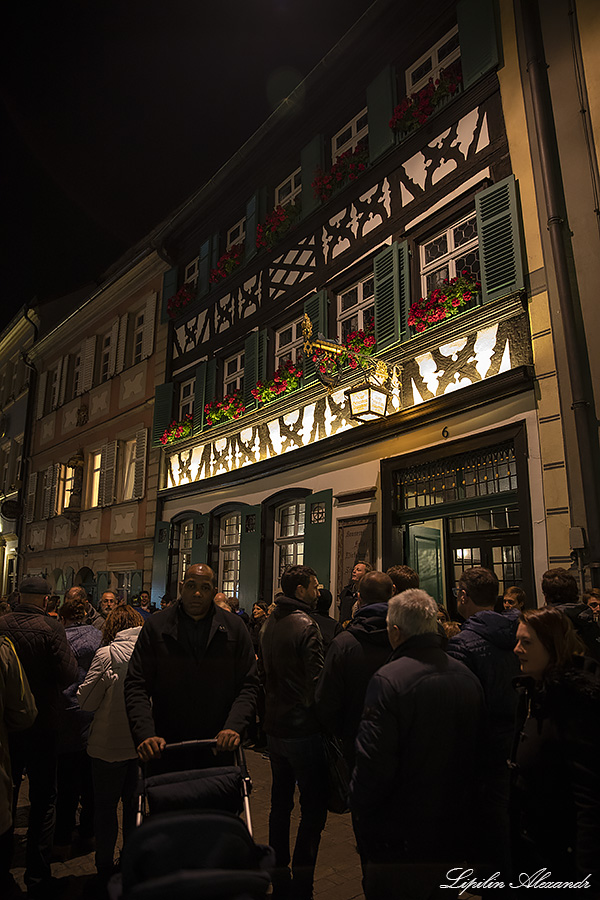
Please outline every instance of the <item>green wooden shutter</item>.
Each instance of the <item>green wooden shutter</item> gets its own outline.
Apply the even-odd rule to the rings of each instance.
[[[368,124],[369,158],[372,163],[387,150],[395,145],[395,134],[388,125],[397,102],[397,90],[395,69],[391,66],[387,66],[367,88]]]
[[[266,211],[266,190],[262,188],[255,192],[248,202],[246,208],[245,239],[245,249],[244,256],[247,261],[257,254],[256,241],[256,233],[257,225],[264,219]]]
[[[197,435],[202,429],[204,425],[204,407],[206,403],[206,386],[207,362],[203,361],[196,369],[195,378],[193,421],[193,435]]]
[[[330,580],[331,556],[332,512],[332,490],[329,489],[309,495],[305,501],[304,564],[313,568],[316,572],[320,582],[329,590]]]
[[[103,593],[109,590],[110,582],[110,573],[107,571],[98,571],[96,578],[98,593],[98,599],[101,598]]]
[[[168,577],[169,557],[171,533],[171,523],[167,521],[158,521],[156,524],[153,559],[151,599],[160,609],[160,598],[165,594],[166,590]]]
[[[311,142],[304,147],[301,152],[301,174],[302,190],[301,194],[302,202],[302,217],[304,218],[318,207],[321,201],[315,196],[312,184],[315,177],[317,168],[323,169],[325,165],[325,145],[323,135],[318,134],[314,137]]]
[[[202,297],[209,291],[210,285],[210,270],[214,267],[213,256],[213,249],[218,246],[218,235],[213,235],[201,244],[199,255],[198,272],[198,296]]]
[[[482,278],[482,300],[486,302],[500,298],[524,289],[524,274],[521,241],[521,233],[515,177],[511,176],[476,194],[476,208]]]
[[[253,605],[260,597],[261,591],[260,577],[261,573],[262,512],[261,505],[241,508],[241,540],[239,597],[240,605],[250,616]]]
[[[152,437],[152,444],[154,447],[161,446],[160,440],[166,428],[171,424],[172,418],[174,387],[173,383],[169,383],[157,386],[155,393],[154,415]]]
[[[480,78],[498,65],[499,58],[498,41],[494,9],[494,0],[460,0],[457,7],[457,16],[460,45],[462,73],[464,86],[466,90]]]
[[[167,301],[177,292],[178,276],[178,267],[176,266],[164,273],[163,278],[162,292],[161,309],[161,322],[164,323],[168,321],[169,317],[167,311]]]
[[[378,351],[400,340],[406,332],[410,294],[408,242],[399,243],[395,242],[374,257],[374,312],[376,344]]]
[[[191,554],[192,564],[208,564],[209,514],[195,514],[192,518],[193,524]]]
[[[326,290],[323,290],[312,295],[304,304],[304,311],[309,317],[311,321],[313,330],[312,337],[316,339],[319,333],[326,335],[327,329],[327,308],[328,302]],[[302,381],[303,385],[311,384],[317,380],[315,369],[315,365],[312,359],[303,358],[303,376]]]
[[[215,358],[207,360],[207,362],[205,396],[205,403],[209,403],[215,399],[217,388],[217,362]]]
[[[243,397],[246,410],[256,409],[257,403],[251,392],[255,387],[258,380],[259,335],[258,331],[254,331],[249,334],[244,343],[244,384]]]

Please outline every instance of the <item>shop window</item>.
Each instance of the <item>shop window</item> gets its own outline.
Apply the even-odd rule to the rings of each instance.
[[[370,275],[347,290],[338,295],[338,337],[341,342],[345,341],[349,334],[359,330],[372,328],[374,323],[374,276]]]
[[[443,286],[444,281],[452,279],[465,271],[479,282],[481,276],[476,215],[473,211],[432,238],[419,245],[421,290],[423,297],[436,288]]]
[[[332,139],[332,159],[334,163],[344,152],[355,150],[360,141],[368,135],[368,111],[366,107],[363,110],[335,134]]]
[[[191,379],[181,384],[179,391],[179,421],[183,420],[185,416],[193,414],[194,404],[194,392],[195,380]]]
[[[303,340],[302,327],[302,319],[298,319],[277,330],[275,334],[275,352],[276,360],[275,367],[276,369],[286,361],[290,360],[296,363],[301,363],[302,359]]]
[[[409,68],[406,72],[406,86],[408,95],[415,93],[427,85],[430,78],[434,81],[439,78],[440,72],[460,57],[460,50],[458,30],[457,25],[448,32]]]
[[[245,356],[244,351],[242,351],[228,358],[224,362],[224,396],[236,391],[243,392],[244,384],[244,368]]]
[[[288,178],[275,188],[275,206],[285,206],[294,202],[296,198],[300,195],[302,186],[301,181],[301,169],[299,166]]]
[[[274,543],[275,547],[274,572],[274,590],[276,593],[279,589],[281,575],[287,566],[304,564],[305,506],[304,499],[277,508],[275,516],[275,536]]]
[[[226,249],[230,250],[233,245],[240,243],[245,239],[246,216],[244,217],[227,231],[226,242]]]
[[[222,516],[220,526],[219,557],[219,583],[221,591],[228,597],[238,597],[239,591],[241,540],[241,512],[234,512],[229,514]]]

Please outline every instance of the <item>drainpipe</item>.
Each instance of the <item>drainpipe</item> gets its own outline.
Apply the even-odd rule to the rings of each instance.
[[[26,427],[24,433],[21,464],[21,486],[20,490],[21,502],[21,515],[20,519],[16,574],[16,582],[17,588],[24,573],[24,556],[26,528],[25,515],[25,508],[27,500],[27,484],[29,472],[29,462],[33,429],[30,425],[33,419],[37,394],[38,376],[37,368],[29,359],[27,353],[23,351],[22,356],[23,361],[31,373],[27,398]],[[23,316],[32,326],[34,330],[33,346],[37,341],[39,336],[39,328],[29,314],[33,307],[25,306]]]
[[[581,312],[576,289],[571,279],[568,248],[570,240],[551,97],[539,10],[538,0],[521,0],[520,7],[535,126],[539,149],[541,171],[558,297],[569,368],[575,429],[586,519],[589,556],[593,584],[597,584],[600,577],[600,511],[597,468],[597,425],[594,408],[590,401],[594,395],[587,365],[587,350],[583,329],[578,329],[577,322],[581,322]],[[515,13],[517,18],[519,3],[515,0]]]

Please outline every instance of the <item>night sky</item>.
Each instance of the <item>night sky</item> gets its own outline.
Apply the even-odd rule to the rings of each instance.
[[[225,162],[370,5],[370,0],[240,0],[210,4],[193,0],[55,0],[23,0],[4,11],[0,82],[3,164],[0,168],[2,199],[2,287],[0,297],[0,329],[24,302],[57,297],[97,278],[117,258],[211,176]]]

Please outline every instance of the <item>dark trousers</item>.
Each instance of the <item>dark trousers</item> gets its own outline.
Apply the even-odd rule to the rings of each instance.
[[[14,789],[13,806],[13,820],[16,812],[19,789],[25,769],[29,782],[29,792],[30,810],[27,836],[25,882],[30,888],[49,879],[51,875],[50,861],[55,823],[56,783],[56,760],[54,735],[34,729],[10,735],[10,746],[12,773]]]
[[[289,881],[288,867],[290,862],[290,819],[294,804],[295,783],[299,787],[301,815],[292,861],[292,879],[290,896],[297,900],[311,900],[315,867],[321,834],[326,822],[327,771],[320,733],[306,737],[285,739],[268,736],[268,743],[272,776],[271,807],[269,821],[269,842],[275,851],[276,869],[273,880],[275,887],[281,895],[285,889],[286,877]]]
[[[90,758],[85,750],[58,754],[57,789],[55,844],[71,844],[76,822],[76,813],[80,802],[81,808],[79,823],[79,834],[81,838],[88,839],[94,836],[94,794],[93,790]]]
[[[94,826],[96,838],[96,867],[99,872],[107,872],[112,868],[114,861],[114,853],[118,832],[117,808],[120,799],[123,803],[123,838],[124,844],[135,827],[139,770],[137,758],[115,762],[108,762],[92,757],[92,771],[94,790]]]

